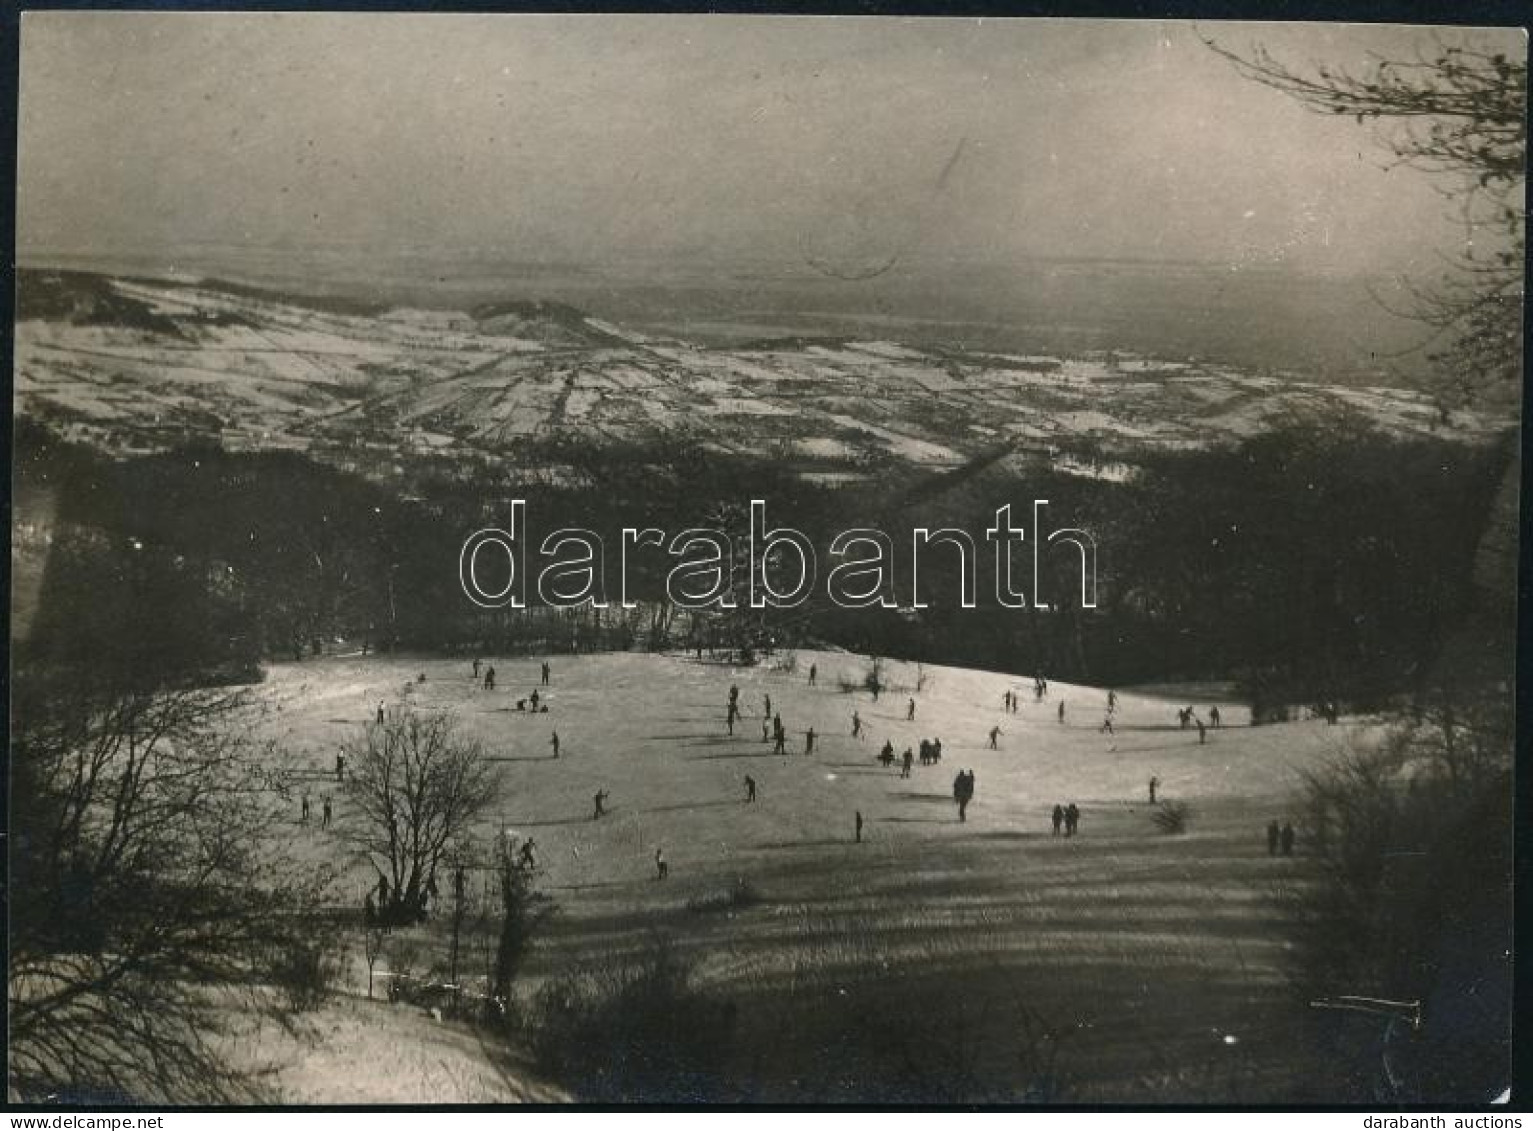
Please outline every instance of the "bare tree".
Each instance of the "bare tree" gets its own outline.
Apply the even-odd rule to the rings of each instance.
[[[707,528],[721,532],[728,538],[733,551],[729,574],[726,580],[728,604],[715,608],[710,617],[724,644],[738,651],[742,663],[754,663],[759,650],[763,649],[768,639],[765,610],[754,608],[751,603],[752,578],[756,565],[746,551],[750,534],[750,515],[747,508],[736,502],[717,502],[709,509],[704,523]],[[780,555],[780,550],[763,567],[775,564]]]
[[[888,689],[888,684],[884,677],[885,675],[884,662],[880,656],[874,655],[871,659],[871,664],[865,675],[863,683],[864,688],[869,691],[876,702],[881,692]]]
[[[1521,385],[1523,281],[1524,277],[1527,61],[1483,46],[1466,32],[1457,43],[1440,38],[1408,58],[1373,57],[1364,68],[1352,70],[1318,64],[1296,68],[1258,46],[1242,54],[1205,37],[1205,42],[1246,77],[1282,92],[1317,113],[1348,116],[1377,126],[1394,164],[1417,169],[1438,179],[1443,195],[1452,202],[1467,231],[1462,251],[1446,256],[1443,274],[1433,286],[1412,286],[1413,303],[1404,313],[1429,327],[1428,352],[1443,378],[1443,396],[1461,404],[1486,395],[1517,396]]]
[[[237,1003],[284,1013],[282,998],[262,991],[298,940],[310,937],[323,876],[284,857],[285,775],[272,769],[273,750],[248,739],[250,702],[240,694],[217,690],[132,690],[94,694],[78,679],[47,681],[25,669],[17,673],[12,760],[14,832],[9,1000],[12,1086],[32,1097],[62,1088],[107,1089],[143,1100],[205,1102],[254,1097],[254,1085],[223,1060],[217,1040]]]
[[[1418,1013],[1409,1051],[1360,1039],[1351,1019],[1316,1016],[1333,1070],[1361,1095],[1419,1102],[1489,1098],[1506,1085],[1511,991],[1512,795],[1513,748],[1510,704],[1500,696],[1431,705],[1415,720],[1402,721],[1378,746],[1349,746],[1304,775],[1305,878],[1286,894],[1292,933],[1291,974],[1304,1000],[1321,1003],[1357,996],[1416,1005]],[[1381,1053],[1394,1063],[1385,1073],[1371,1069]],[[1476,1002],[1472,1016],[1459,1012],[1464,1000]]]
[[[379,927],[370,922],[364,924],[364,954],[368,970],[368,997],[372,999],[374,990],[374,979],[377,960],[381,955],[383,947],[384,931]]]
[[[428,892],[435,889],[437,869],[450,845],[469,834],[475,820],[496,801],[500,780],[477,742],[458,735],[451,715],[418,713],[407,709],[387,713],[383,722],[370,724],[346,748],[348,775],[346,791],[359,818],[349,826],[356,845],[373,856],[388,883],[387,900],[380,900],[379,915],[384,924],[403,922],[420,916]]]
[[[510,1016],[511,989],[534,935],[553,911],[553,904],[545,902],[540,904],[534,886],[534,868],[531,863],[516,856],[511,840],[501,840],[494,860],[501,901],[501,917],[494,955],[487,971],[490,1001],[501,1019]]]

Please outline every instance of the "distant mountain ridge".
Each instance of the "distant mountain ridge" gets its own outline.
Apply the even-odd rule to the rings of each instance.
[[[179,330],[174,320],[156,314],[150,305],[125,295],[106,277],[78,271],[62,270],[55,271],[20,268],[16,273],[16,318],[18,322],[37,319],[66,322],[75,325],[102,325],[179,335]]]

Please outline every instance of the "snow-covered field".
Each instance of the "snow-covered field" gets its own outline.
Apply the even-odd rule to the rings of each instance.
[[[317,1011],[300,1015],[289,1027],[253,1018],[235,1020],[221,1042],[230,1063],[254,1075],[270,1102],[291,1105],[354,1104],[498,1104],[566,1102],[569,1097],[557,1087],[541,1082],[466,1026],[435,1018],[422,1010],[348,993],[336,997]]]
[[[333,779],[334,752],[368,720],[378,703],[454,713],[464,732],[481,740],[503,774],[503,796],[479,832],[535,838],[543,888],[560,908],[534,948],[523,987],[581,966],[605,966],[643,951],[655,930],[666,932],[696,964],[701,982],[742,1006],[741,1057],[762,1057],[790,1096],[793,1077],[833,1051],[844,1001],[886,991],[912,1025],[946,1041],[960,1005],[976,1039],[995,1051],[985,1070],[1003,1074],[1021,1003],[1070,1037],[1064,1054],[1080,1100],[1220,1100],[1238,1077],[1242,1102],[1300,1094],[1294,1033],[1302,1014],[1283,981],[1284,923],[1273,900],[1303,863],[1267,856],[1264,827],[1287,816],[1298,771],[1348,739],[1372,734],[1367,722],[1301,722],[1250,728],[1245,710],[1216,688],[1119,689],[1114,734],[1101,733],[1107,698],[1103,689],[1054,683],[1039,701],[1028,679],[950,667],[887,664],[888,690],[878,701],[840,687],[861,682],[870,661],[847,653],[801,651],[791,670],[741,669],[684,656],[617,654],[554,658],[547,715],[514,710],[537,683],[537,659],[492,658],[501,691],[482,691],[464,660],[352,657],[273,665],[261,687],[264,733],[307,759],[315,805],[328,793],[337,805],[333,828],[295,827],[316,858],[351,862],[340,897],[357,905],[376,877],[346,846],[346,804]],[[908,780],[874,760],[886,739],[900,752],[925,736],[943,740],[942,765],[915,768]],[[1146,791],[1153,774],[1162,798],[1189,803],[1193,814],[1185,836],[1162,836],[1151,823]],[[745,880],[760,903],[721,914],[687,909]],[[789,756],[773,755],[760,730],[766,694],[790,732]],[[445,1100],[485,1095],[482,1077],[457,1067],[439,1083]],[[1185,705],[1224,715],[1204,745],[1174,717]],[[1083,812],[1079,837],[1052,836],[1051,807],[1073,801]],[[950,794],[958,768],[973,769],[978,790],[963,824]],[[724,709],[730,684],[739,685],[746,717],[728,734]],[[609,816],[593,820],[592,796],[606,789]],[[664,849],[671,877],[655,880],[654,849]],[[757,803],[745,804],[745,774],[759,784]],[[1023,701],[1014,714],[1001,706],[1009,688]],[[867,737],[851,737],[853,711],[861,717]],[[856,813],[866,820],[862,844],[853,837]],[[808,728],[817,732],[813,755],[803,753]]]

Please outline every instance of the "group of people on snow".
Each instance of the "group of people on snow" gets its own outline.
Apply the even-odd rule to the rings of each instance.
[[[1067,806],[1056,803],[1052,811],[1051,817],[1053,836],[1060,836],[1063,828],[1063,836],[1071,837],[1077,834],[1081,812],[1076,803],[1072,802]]]

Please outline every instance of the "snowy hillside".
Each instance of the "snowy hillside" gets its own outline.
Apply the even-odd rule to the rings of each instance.
[[[1399,389],[1338,387],[1184,360],[1159,360],[1120,354],[1071,358],[953,351],[884,341],[788,340],[719,349],[634,333],[557,303],[505,302],[462,312],[369,308],[360,304],[286,297],[231,284],[131,280],[69,272],[22,271],[16,340],[16,410],[114,451],[145,451],[214,435],[231,450],[288,448],[336,455],[375,471],[416,454],[513,456],[519,440],[563,434],[614,440],[683,437],[724,451],[789,453],[806,474],[836,482],[889,460],[938,468],[1004,452],[1044,455],[1066,470],[1121,479],[1140,453],[1234,440],[1292,420],[1330,421],[1356,414],[1392,432],[1474,436],[1504,423],[1459,413],[1445,424],[1425,394]]]

